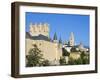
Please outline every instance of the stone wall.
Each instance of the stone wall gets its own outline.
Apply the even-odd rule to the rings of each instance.
[[[42,35],[49,37],[49,24],[46,23],[42,24],[43,23],[36,24],[38,23],[32,24],[31,22],[29,31],[30,35],[35,36],[37,36],[41,34]]]
[[[62,55],[62,45],[57,44],[59,43],[54,43],[49,41],[41,40],[36,40],[26,39],[26,54],[27,56],[29,51],[33,46],[31,45],[36,44],[38,48],[42,51],[41,53],[43,54],[43,58],[48,59],[50,61],[59,60]]]

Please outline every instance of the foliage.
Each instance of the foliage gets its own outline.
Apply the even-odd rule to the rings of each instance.
[[[69,65],[73,65],[82,64],[82,59],[80,58],[76,60],[75,60],[71,58],[70,58],[68,63]]]
[[[49,66],[50,64],[49,60],[43,60],[42,62],[42,66]]]
[[[60,57],[60,61],[59,59],[60,65],[65,65],[66,64],[66,60],[65,57]]]
[[[71,50],[71,52],[77,52],[76,48],[74,47],[72,47]]]
[[[89,55],[87,54],[83,51],[81,54],[81,56],[83,64],[89,64]]]
[[[69,58],[68,64],[71,65],[84,64],[89,64],[89,55],[86,55],[85,52],[81,52],[80,58],[79,58],[76,60],[75,60],[71,58]]]
[[[85,59],[83,59],[83,64],[89,64],[89,59],[87,58]]]
[[[41,50],[39,50],[36,44],[32,46],[34,47],[29,50],[29,55],[26,56],[27,62],[27,66],[26,64],[27,67],[38,66],[42,66],[49,65],[49,61],[48,60],[44,60],[42,53],[41,55]]]
[[[69,58],[68,64],[71,65],[75,65],[76,64],[74,59],[73,58]]]

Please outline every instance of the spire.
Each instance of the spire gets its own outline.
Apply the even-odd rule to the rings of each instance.
[[[56,31],[53,38],[53,40],[57,40],[57,38]]]
[[[62,43],[62,40],[60,36],[59,43]]]
[[[70,35],[70,40],[74,38],[74,33],[72,31]]]
[[[68,43],[69,42],[65,40],[63,44],[67,45]]]

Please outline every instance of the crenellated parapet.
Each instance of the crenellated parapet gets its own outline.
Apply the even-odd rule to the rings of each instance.
[[[38,23],[40,24],[34,23],[35,24],[31,23],[30,22],[30,26],[29,33],[33,36],[37,36],[41,34],[42,35],[49,37],[49,24],[47,23]]]

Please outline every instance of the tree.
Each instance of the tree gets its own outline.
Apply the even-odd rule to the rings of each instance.
[[[71,65],[75,65],[82,64],[82,59],[80,58],[76,60],[75,60],[71,58],[69,58],[69,60],[68,64]]]
[[[81,57],[83,60],[86,55],[84,51],[82,51],[81,53]]]
[[[82,53],[81,51],[81,57],[83,65],[84,64],[89,64],[89,55],[85,54],[84,50]]]
[[[61,64],[59,65],[66,65],[66,61],[65,57],[60,57],[59,63]]]
[[[76,48],[74,47],[72,47],[71,50],[71,52],[77,52]]]
[[[42,56],[43,56],[41,53],[41,49],[40,51],[35,43],[33,46],[35,48],[31,48],[29,51],[29,55],[26,56],[27,62],[26,66],[28,67],[37,66],[41,66],[42,60],[43,60]]]
[[[42,63],[43,66],[49,66],[50,64],[49,60],[43,60]]]
[[[75,60],[71,58],[69,58],[69,60],[68,64],[72,65],[83,64],[89,64],[89,55],[85,54],[85,52],[83,50],[80,55],[80,58],[79,58]]]
[[[57,36],[56,31],[53,38],[53,40],[57,40]]]
[[[75,60],[73,58],[69,58],[68,64],[71,65],[75,65]]]

